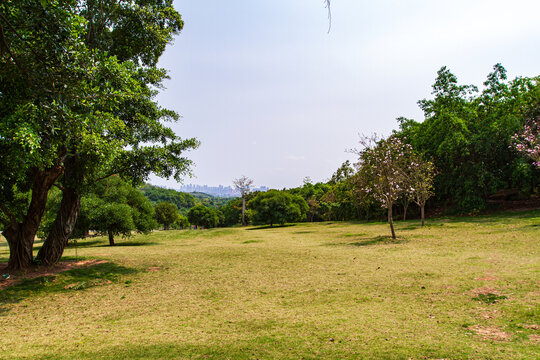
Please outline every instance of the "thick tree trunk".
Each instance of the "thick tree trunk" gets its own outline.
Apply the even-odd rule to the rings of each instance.
[[[422,205],[421,208],[421,227],[425,226],[424,225],[424,205]]]
[[[247,225],[245,219],[245,195],[243,195],[242,198],[242,225],[245,226]]]
[[[79,184],[83,179],[83,175],[82,171],[79,167],[80,163],[78,155],[71,155],[65,159],[64,183],[64,187],[62,191],[62,198],[60,207],[47,237],[36,258],[36,262],[42,265],[50,266],[59,262],[68,243],[68,240],[72,233],[79,213],[81,196],[77,188]]]
[[[48,192],[61,174],[63,170],[61,166],[57,166],[43,170],[34,169],[33,178],[32,195],[30,204],[26,214],[23,219],[22,223],[19,223],[12,217],[10,224],[6,226],[2,234],[6,239],[9,245],[10,251],[10,256],[7,268],[9,270],[20,270],[28,268],[32,264],[33,256],[33,243],[41,221],[46,205]]]
[[[170,225],[168,224],[164,224],[164,230],[169,230],[170,229]]]
[[[388,221],[390,225],[392,238],[395,239],[396,237],[393,224],[392,211],[392,206],[391,204],[388,208]]]
[[[111,246],[115,246],[114,238],[114,234],[110,231],[108,233],[109,241],[109,245]]]
[[[64,188],[60,208],[52,225],[49,233],[45,241],[36,258],[36,262],[42,265],[50,266],[59,262],[68,243],[68,240],[72,233],[76,223],[80,208],[80,201],[81,197],[75,189],[69,188]]]

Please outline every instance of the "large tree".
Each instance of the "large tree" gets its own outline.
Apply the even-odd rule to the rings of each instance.
[[[167,73],[156,67],[159,57],[183,24],[180,16],[172,6],[172,0],[124,0],[39,2],[22,0],[8,5],[0,2],[0,38],[3,48],[0,69],[5,76],[0,80],[0,112],[1,146],[7,155],[0,160],[11,170],[0,178],[7,200],[1,208],[11,220],[3,232],[10,245],[10,260],[7,266],[13,269],[25,268],[31,264],[33,239],[45,207],[48,191],[56,182],[62,191],[62,201],[55,221],[37,257],[41,264],[52,264],[59,260],[76,221],[83,189],[94,182],[114,174],[130,179],[135,183],[145,180],[152,171],[160,176],[180,178],[188,169],[190,161],[182,156],[183,152],[198,145],[197,140],[180,138],[162,122],[179,119],[176,113],[158,106],[154,99]],[[17,191],[31,191],[31,203],[21,212],[14,212],[11,199]]]

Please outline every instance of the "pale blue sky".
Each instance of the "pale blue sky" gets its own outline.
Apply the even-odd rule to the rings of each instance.
[[[265,185],[276,188],[299,186],[307,175],[315,181],[326,180],[346,159],[355,160],[345,149],[357,146],[358,133],[389,133],[397,126],[395,118],[401,116],[423,119],[415,102],[429,96],[436,72],[443,65],[448,66],[461,82],[481,85],[494,64],[500,62],[507,68],[510,77],[540,75],[540,38],[540,1],[459,0],[449,1],[417,0],[382,0],[376,1],[332,0],[332,31],[327,35],[327,13],[322,0],[279,0],[265,1],[243,0],[175,0],[175,6],[183,15],[185,28],[163,55],[160,65],[168,69],[171,77],[158,99],[161,104],[180,113],[184,118],[172,127],[182,137],[198,137],[202,146],[188,155],[195,163],[193,179],[186,178],[184,183],[231,185],[232,179],[245,175],[254,179],[256,186]],[[177,183],[152,177],[153,184],[175,187]]]

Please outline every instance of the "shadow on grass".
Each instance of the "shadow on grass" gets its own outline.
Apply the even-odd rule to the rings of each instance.
[[[249,231],[256,230],[275,229],[290,227],[296,226],[296,224],[285,224],[281,225],[275,225],[271,227],[270,225],[265,225],[251,228],[247,229],[245,229]]]
[[[129,241],[124,241],[120,242],[115,242],[115,246],[110,246],[108,243],[97,246],[98,247],[105,247],[109,248],[122,247],[131,247],[146,246],[150,246],[159,245],[159,243],[155,242],[149,242]]]
[[[184,344],[176,342],[168,342],[144,344],[137,344],[129,343],[105,347],[99,350],[89,351],[80,351],[71,346],[68,351],[60,352],[51,352],[33,358],[37,360],[55,359],[64,360],[77,358],[83,360],[100,360],[105,359],[132,360],[155,359],[229,359],[244,360],[255,359],[255,353],[257,358],[275,358],[275,351],[285,351],[293,344],[285,341],[279,341],[276,345],[276,340],[272,337],[263,335],[255,337],[249,342],[230,342],[226,341],[222,343],[213,345]],[[301,357],[307,360],[320,359],[318,357],[307,355]]]
[[[535,218],[540,216],[540,210],[518,210],[514,211],[503,211],[479,215],[476,216],[472,215],[468,215],[461,217],[457,216],[449,217],[449,222],[468,223],[492,223],[503,222],[509,219],[529,219]]]
[[[121,281],[123,276],[130,275],[138,272],[139,270],[122,266],[112,263],[101,263],[88,267],[78,268],[51,275],[47,275],[31,279],[25,279],[14,285],[6,288],[0,291],[0,316],[9,310],[4,305],[11,304],[20,302],[26,298],[46,294],[53,293],[79,291],[88,288],[104,285]]]
[[[392,239],[391,236],[376,236],[376,237],[361,239],[358,241],[353,242],[337,243],[327,243],[322,245],[327,246],[353,246],[360,247],[377,245],[398,244],[406,243],[408,241],[403,238]]]
[[[89,241],[83,240],[78,240],[76,243],[74,240],[70,240],[70,242],[68,244],[67,248],[85,248],[92,247],[97,244],[102,244],[103,242],[103,240],[93,240]]]

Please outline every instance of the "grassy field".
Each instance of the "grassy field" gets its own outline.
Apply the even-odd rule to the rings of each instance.
[[[99,259],[108,261],[90,267],[30,280],[0,291],[0,359],[404,359],[540,359],[540,210],[473,218],[430,219],[425,228],[418,227],[417,221],[397,222],[397,241],[387,238],[388,226],[381,223],[309,223],[277,228],[239,228],[196,231],[167,231],[118,241],[118,246],[110,249],[105,238],[90,238],[66,250],[67,260]],[[7,262],[8,248],[3,240],[0,244],[0,262]]]

